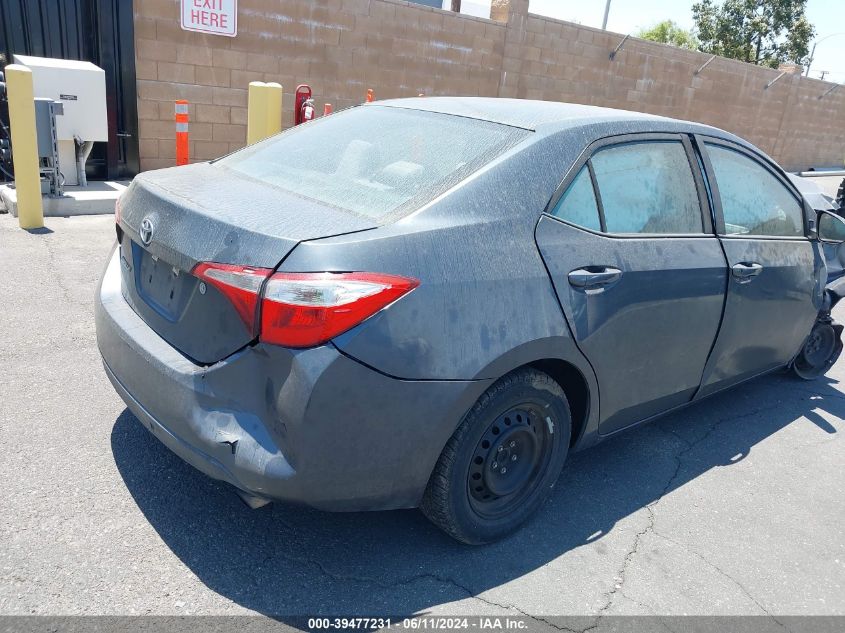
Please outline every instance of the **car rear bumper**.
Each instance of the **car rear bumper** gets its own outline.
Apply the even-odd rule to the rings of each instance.
[[[194,445],[176,435],[155,418],[126,388],[116,376],[105,361],[103,363],[106,374],[117,392],[133,413],[151,433],[173,452],[185,461],[212,478],[225,481],[245,491],[246,486],[220,461]]]
[[[463,414],[492,381],[406,381],[385,376],[340,353],[332,344],[307,350],[292,350],[259,344],[245,348],[211,366],[195,365],[155,333],[131,308],[121,293],[118,255],[113,253],[96,293],[96,323],[98,344],[109,379],[130,410],[168,448],[205,474],[229,483],[254,496],[301,502],[325,510],[370,510],[418,506],[437,457]]]

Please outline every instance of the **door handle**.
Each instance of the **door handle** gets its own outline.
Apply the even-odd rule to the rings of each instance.
[[[739,283],[746,283],[752,280],[762,272],[763,266],[757,263],[751,262],[740,262],[731,266],[732,275],[737,279]]]
[[[575,269],[568,274],[569,283],[573,286],[579,288],[591,288],[608,286],[616,282],[622,275],[622,271],[615,268],[604,266],[590,266],[583,268]]]

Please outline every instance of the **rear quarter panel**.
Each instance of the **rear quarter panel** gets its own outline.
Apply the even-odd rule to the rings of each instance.
[[[403,275],[420,279],[420,286],[378,314],[332,341],[342,352],[383,373],[406,380],[493,380],[524,364],[546,358],[561,358],[577,366],[593,391],[596,387],[591,368],[575,346],[534,239],[534,229],[543,209],[577,152],[560,152],[560,145],[545,137],[523,147],[518,146],[414,214],[388,226],[356,234],[305,242],[296,247],[279,269],[289,271],[370,271]]]

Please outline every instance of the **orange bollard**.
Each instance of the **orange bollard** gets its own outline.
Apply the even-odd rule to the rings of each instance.
[[[189,161],[189,150],[188,127],[189,123],[188,104],[188,100],[176,100],[175,105],[176,137],[176,166],[187,165]]]
[[[333,104],[327,103],[325,104],[324,105],[324,109],[323,116],[326,116],[332,113],[333,110],[332,105]]]
[[[370,88],[371,89],[367,89],[366,101],[367,103],[375,101],[374,100],[374,90]]]

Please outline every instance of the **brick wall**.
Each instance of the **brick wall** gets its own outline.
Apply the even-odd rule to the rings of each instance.
[[[530,98],[583,103],[643,111],[712,124],[740,134],[774,156],[787,168],[803,168],[810,165],[841,165],[845,156],[845,88],[817,98],[834,84],[787,74],[766,89],[779,72],[717,57],[697,76],[695,72],[710,56],[630,38],[612,61],[608,58],[623,36],[529,14],[527,0],[493,0],[493,20],[469,17],[398,0],[239,0],[238,37],[230,38],[183,31],[179,25],[179,0],[145,0],[134,3],[141,166],[146,170],[175,164],[173,100],[183,98],[190,100],[191,157],[203,161],[243,146],[246,136],[246,89],[250,81],[278,81],[285,89],[285,128],[292,123],[293,91],[298,83],[308,83],[314,88],[318,113],[328,100],[336,110],[363,101],[367,88],[374,88],[377,98],[425,95],[470,95]]]
[[[499,96],[576,102],[646,112],[709,124],[734,132],[762,148],[788,169],[805,168],[812,165],[842,165],[845,158],[845,87],[822,98],[817,98],[835,84],[786,73],[767,89],[767,84],[781,75],[778,71],[718,57],[696,73],[712,56],[629,37],[612,61],[608,57],[625,36],[600,30],[528,14],[526,5],[525,16],[518,28],[509,28]],[[524,5],[528,0],[512,0]]]

